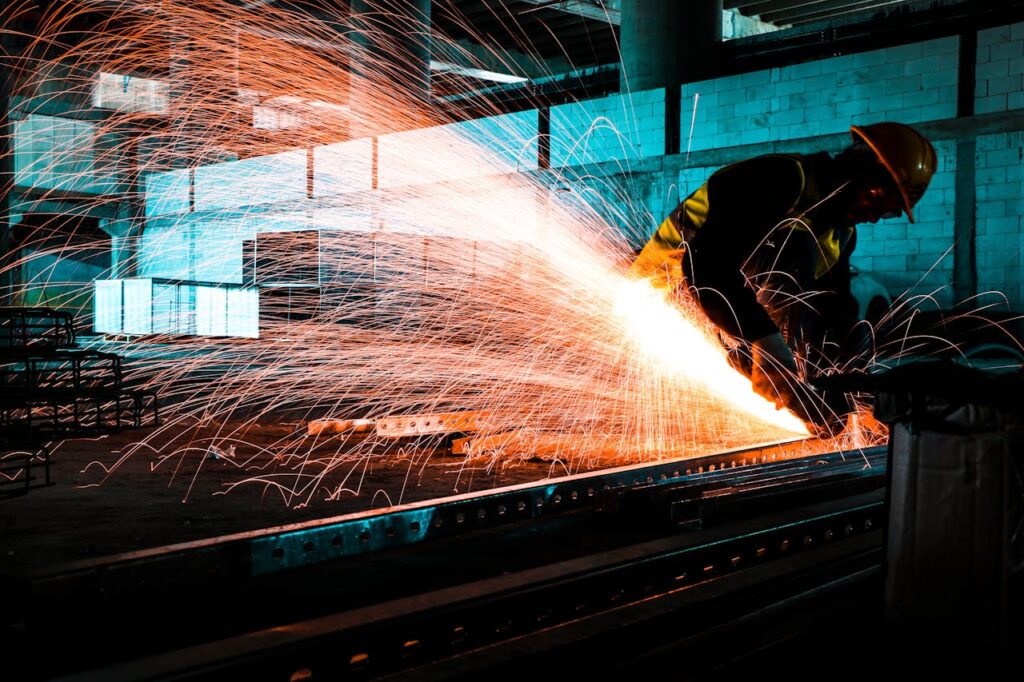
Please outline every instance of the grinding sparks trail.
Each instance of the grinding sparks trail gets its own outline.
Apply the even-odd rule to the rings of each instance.
[[[625,321],[627,333],[656,367],[667,375],[678,374],[690,377],[728,401],[731,405],[755,418],[796,434],[807,435],[807,430],[802,421],[788,410],[779,410],[771,403],[753,391],[750,381],[729,365],[726,355],[674,306],[666,300],[664,294],[644,280],[621,283],[616,297],[615,312]]]
[[[806,434],[800,421],[754,394],[748,381],[730,367],[706,320],[625,272],[633,248],[618,226],[653,222],[620,185],[539,166],[536,110],[507,116],[495,107],[488,134],[437,111],[394,66],[387,35],[366,45],[282,2],[253,12],[223,0],[101,3],[109,18],[81,32],[80,4],[68,3],[45,22],[39,53],[60,53],[19,65],[27,73],[18,92],[25,135],[39,128],[56,73],[83,89],[96,85],[96,69],[109,74],[148,74],[164,78],[148,106],[117,106],[93,124],[92,137],[109,146],[91,157],[90,183],[102,178],[139,205],[145,200],[145,214],[107,223],[122,253],[134,252],[129,269],[151,294],[150,328],[117,351],[133,355],[131,378],[161,391],[165,422],[154,434],[122,451],[119,457],[151,456],[162,466],[199,475],[207,454],[239,451],[255,425],[331,417],[368,419],[425,412],[480,411],[489,416],[481,437],[516,432],[515,449],[496,449],[493,463],[529,454],[532,443],[552,442],[565,469],[699,454]],[[277,491],[289,505],[356,492],[369,461],[390,444],[376,436],[314,435],[298,430],[271,438],[251,454],[217,458],[240,472],[229,488],[245,483]],[[202,321],[193,299],[222,300],[258,291],[258,338],[241,340],[196,331]],[[41,226],[22,248],[26,259],[71,258],[112,243],[63,224]],[[83,180],[81,166],[67,149],[36,155],[24,176],[58,193]],[[24,302],[59,283],[52,274],[19,294]],[[117,193],[90,188],[92,207],[104,207]],[[254,274],[246,274],[242,249],[259,247]],[[459,43],[436,33],[434,49],[459,52]],[[350,27],[351,17],[341,12],[334,25]],[[137,158],[138,170],[125,169],[124,158]],[[102,468],[116,476],[118,461]],[[425,462],[411,455],[411,469]]]

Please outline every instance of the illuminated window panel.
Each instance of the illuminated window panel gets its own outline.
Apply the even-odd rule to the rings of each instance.
[[[97,74],[92,93],[92,105],[97,108],[117,110],[127,112],[153,114],[163,114],[167,112],[169,88],[167,83],[158,80],[113,73],[101,72]]]
[[[94,285],[94,313],[93,317],[94,331],[101,334],[119,334],[123,332],[122,319],[122,280],[95,280]]]

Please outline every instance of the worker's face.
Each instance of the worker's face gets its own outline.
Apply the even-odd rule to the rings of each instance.
[[[898,217],[903,213],[903,204],[898,190],[892,182],[884,182],[866,185],[853,189],[851,200],[845,216],[852,224],[869,223],[877,223],[879,219]]]

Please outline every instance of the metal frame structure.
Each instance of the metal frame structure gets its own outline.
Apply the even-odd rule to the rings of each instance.
[[[527,638],[540,657],[564,655],[558,631],[587,626],[597,638],[608,636],[603,622],[613,613],[644,611],[655,601],[670,612],[708,609],[702,594],[722,579],[747,585],[737,592],[736,609],[762,608],[782,577],[815,572],[841,582],[878,573],[886,449],[809,456],[795,443],[582,475],[398,508],[263,530],[68,565],[27,581],[22,625],[27,637],[42,630],[73,644],[66,663],[54,662],[50,675],[96,668],[81,679],[206,679],[218,676],[303,679],[305,674],[356,679],[421,669],[446,678],[466,655],[483,659],[474,666],[498,665]],[[763,579],[774,585],[768,592],[753,588]],[[118,641],[116,652],[99,644]]]

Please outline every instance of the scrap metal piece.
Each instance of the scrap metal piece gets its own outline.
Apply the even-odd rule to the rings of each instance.
[[[482,411],[455,412],[419,414],[388,417],[376,420],[376,434],[383,437],[394,438],[453,433],[471,433],[485,429],[490,415]]]
[[[350,432],[361,433],[372,430],[376,424],[375,420],[369,419],[341,419],[328,418],[312,420],[307,423],[307,435],[312,436]]]

